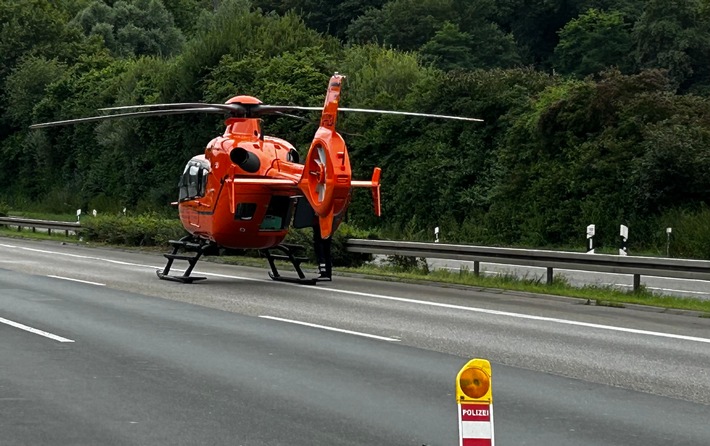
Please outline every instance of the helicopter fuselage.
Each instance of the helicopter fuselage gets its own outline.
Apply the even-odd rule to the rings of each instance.
[[[193,157],[186,166],[179,184],[180,191],[178,204],[180,219],[185,229],[195,236],[212,241],[223,247],[235,249],[263,249],[279,245],[287,234],[299,193],[294,193],[294,186],[302,176],[304,166],[298,163],[298,152],[290,143],[282,139],[261,135],[260,119],[229,118],[223,135],[212,140],[207,146],[204,154]],[[269,185],[258,185],[258,179],[268,179]],[[284,183],[281,188],[274,181]]]

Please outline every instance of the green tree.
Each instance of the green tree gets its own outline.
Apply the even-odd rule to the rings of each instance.
[[[351,23],[346,32],[349,41],[361,43],[378,43],[392,46],[401,50],[416,50],[432,38],[446,20],[455,22],[456,12],[454,0],[390,0],[380,9],[371,8]]]
[[[558,32],[568,21],[580,14],[580,1],[562,0],[498,0],[491,4],[490,15],[490,20],[498,24],[504,32],[513,34],[524,64],[531,64],[536,67],[547,69],[551,67],[551,61],[554,49],[557,45],[559,39]]]
[[[308,26],[322,33],[327,33],[344,40],[347,27],[369,9],[382,7],[388,0],[268,0],[253,0],[252,4],[266,12],[273,11],[284,16],[287,12],[294,12],[300,15]]]
[[[166,85],[166,90],[170,91],[172,96],[164,99],[176,101],[197,99],[201,93],[199,89],[203,78],[208,75],[211,69],[218,65],[225,55],[240,59],[257,52],[267,58],[276,57],[285,52],[295,52],[304,48],[315,47],[327,53],[336,52],[340,45],[333,37],[323,37],[316,32],[307,28],[299,16],[291,13],[282,17],[274,15],[264,15],[257,11],[251,11],[249,2],[241,0],[223,0],[217,11],[203,14],[197,24],[195,37],[189,41],[181,55],[175,61],[175,75],[170,85]]]
[[[29,0],[21,2],[10,0],[0,0],[0,23],[4,24],[0,28],[0,81],[3,81],[21,57],[26,54],[49,56],[53,54],[61,53],[64,48],[61,44],[63,36],[67,34],[66,25],[67,19],[63,11],[57,8],[48,0]]]
[[[178,27],[185,36],[192,36],[195,30],[196,18],[206,11],[213,11],[215,4],[220,3],[215,0],[163,0],[163,4],[165,8],[172,16],[176,27]]]
[[[182,47],[185,39],[180,29],[176,27],[172,16],[160,0],[137,0],[117,1],[111,5],[101,0],[96,0],[78,13],[74,20],[87,35],[98,35],[102,37],[107,47],[117,56],[128,56],[149,55],[170,56],[178,53]]]
[[[623,13],[616,11],[605,12],[595,9],[589,9],[588,11],[567,23],[559,32],[560,41],[555,48],[555,68],[564,74],[572,74],[578,76],[584,76],[597,73],[613,66],[624,72],[630,72],[633,66],[633,61],[630,56],[633,43],[631,38],[630,25],[625,23]]]
[[[5,116],[15,127],[24,128],[37,121],[33,111],[36,105],[44,98],[47,86],[63,77],[67,70],[66,64],[54,59],[48,60],[42,56],[37,57],[29,56],[19,63],[8,77],[5,86],[5,95],[7,106]]]
[[[641,16],[632,30],[636,48],[636,62],[640,68],[663,68],[668,70],[676,85],[684,89],[698,83],[707,85],[710,81],[710,35],[707,31],[709,24],[708,17],[701,14],[702,4],[700,0],[649,0]]]
[[[501,67],[505,68],[517,65],[520,61],[512,35],[504,35],[497,25],[487,22],[481,22],[475,29],[473,34],[459,30],[459,26],[450,22],[445,22],[442,28],[426,43],[419,50],[425,61],[431,61],[438,67],[445,70]]]

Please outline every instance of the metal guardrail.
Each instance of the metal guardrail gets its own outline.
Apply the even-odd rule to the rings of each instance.
[[[431,243],[378,240],[349,239],[346,247],[349,252],[419,257],[470,261],[474,262],[473,274],[480,274],[480,262],[526,266],[545,267],[547,271],[547,284],[553,283],[554,268],[574,270],[624,274],[633,275],[634,291],[640,287],[640,276],[647,276],[703,280],[710,280],[710,261],[699,260],[593,254],[540,250]],[[7,217],[0,217],[0,225],[19,228],[46,229],[50,233],[54,230],[69,232],[78,232],[81,228],[80,222],[66,222]]]
[[[640,276],[652,276],[687,279],[710,280],[710,261],[698,260],[592,254],[557,251],[536,250],[430,243],[374,240],[350,239],[347,243],[347,251],[361,253],[407,256],[470,261],[474,262],[474,274],[480,274],[480,262],[526,266],[545,267],[547,271],[547,284],[552,283],[555,268],[633,275],[634,290],[640,289]]]
[[[24,228],[32,228],[33,232],[38,228],[47,230],[50,235],[52,230],[65,231],[65,233],[68,237],[70,231],[73,232],[77,232],[82,228],[79,222],[70,222],[52,221],[11,217],[0,217],[0,225],[11,227],[17,227],[18,231],[20,231]]]

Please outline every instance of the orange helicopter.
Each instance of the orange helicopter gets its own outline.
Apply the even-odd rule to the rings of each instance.
[[[180,240],[170,241],[174,251],[165,255],[168,264],[157,272],[158,278],[188,283],[206,278],[190,276],[202,254],[215,252],[219,249],[258,249],[269,262],[271,279],[308,284],[332,280],[332,263],[330,253],[331,236],[341,222],[350,202],[352,189],[356,187],[371,189],[375,214],[380,216],[380,168],[376,167],[370,181],[352,181],[350,161],[344,139],[335,129],[338,111],[381,113],[475,121],[481,119],[383,110],[339,108],[340,91],[344,77],[336,72],[330,79],[323,107],[282,106],[266,105],[252,96],[235,96],[223,104],[191,103],[156,104],[105,108],[100,110],[118,113],[31,125],[34,129],[119,118],[192,113],[228,114],[224,134],[209,141],[204,153],[193,157],[187,164],[180,179],[178,206],[181,223],[189,234]],[[282,139],[264,135],[261,128],[261,117],[267,115],[286,115],[292,111],[321,111],[320,124],[308,151],[304,164],[299,163],[299,154],[292,144]],[[307,278],[300,265],[305,258],[297,256],[298,246],[283,244],[291,225],[296,228],[313,227],[313,242],[319,265],[319,277]],[[281,276],[274,260],[289,260],[298,277]],[[169,275],[175,259],[187,261],[189,265],[182,275]]]

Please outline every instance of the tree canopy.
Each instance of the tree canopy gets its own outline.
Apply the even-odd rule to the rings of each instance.
[[[347,75],[342,101],[348,107],[378,108],[479,117],[484,123],[449,122],[397,116],[344,115],[339,122],[349,146],[356,177],[368,177],[374,165],[383,167],[383,219],[375,220],[367,194],[356,194],[348,218],[352,223],[423,234],[440,225],[444,240],[477,243],[555,246],[577,242],[587,223],[601,228],[601,243],[614,243],[620,222],[636,229],[637,238],[654,239],[660,225],[679,218],[690,219],[706,210],[710,200],[710,8],[705,0],[588,0],[571,2],[564,0],[372,0],[368,1],[272,0],[56,0],[0,0],[0,189],[0,199],[13,205],[32,204],[59,212],[84,207],[163,209],[174,200],[176,181],[187,159],[202,151],[206,142],[221,131],[222,123],[209,116],[190,115],[87,124],[30,132],[30,123],[92,115],[99,108],[118,105],[191,101],[221,102],[237,94],[250,94],[270,103],[321,106],[328,78],[335,70]],[[316,126],[282,117],[265,120],[266,133],[285,138],[305,152]],[[710,247],[696,255],[710,257]]]

